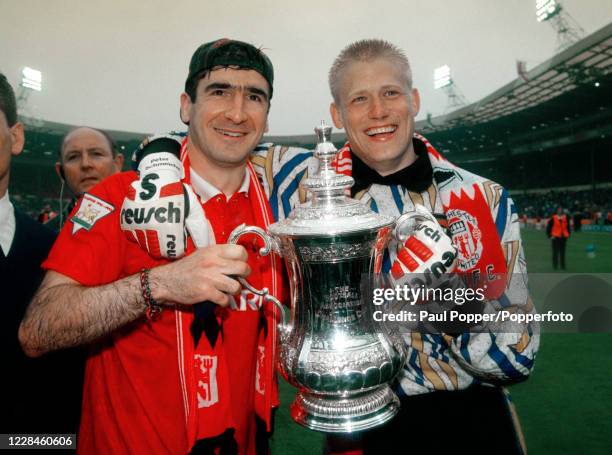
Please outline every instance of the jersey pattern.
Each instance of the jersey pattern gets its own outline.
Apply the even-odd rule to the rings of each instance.
[[[398,376],[399,394],[414,395],[437,390],[457,390],[481,383],[498,384],[523,380],[530,374],[539,345],[538,327],[530,324],[521,332],[498,326],[495,331],[479,333],[465,333],[455,337],[443,334],[414,332],[403,337],[409,350],[405,367]],[[422,193],[407,191],[402,185],[385,185],[373,184],[356,194],[355,198],[368,205],[376,212],[396,217],[413,208],[416,203],[423,205],[439,219],[444,220],[445,206],[449,205],[448,197],[463,191],[469,192],[473,185],[477,185],[485,197],[501,241],[508,271],[505,277],[506,285],[503,294],[496,300],[487,302],[485,311],[490,313],[503,309],[511,311],[535,312],[527,291],[527,271],[521,243],[517,212],[513,202],[504,187],[468,172],[451,164],[434,151],[434,156],[430,150],[434,179],[433,184]],[[250,158],[267,194],[276,220],[284,219],[297,204],[306,201],[306,194],[300,188],[300,182],[317,171],[317,162],[310,150],[271,144],[260,144]],[[382,270],[388,271],[395,257],[395,246],[391,243]],[[450,186],[452,191],[443,191]]]

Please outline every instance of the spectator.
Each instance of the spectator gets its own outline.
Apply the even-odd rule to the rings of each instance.
[[[64,136],[59,153],[59,160],[56,164],[56,171],[62,182],[62,191],[65,184],[73,196],[73,199],[66,209],[61,208],[59,216],[49,221],[48,225],[55,230],[59,231],[73,208],[78,198],[102,180],[110,175],[120,172],[123,166],[124,158],[122,154],[118,152],[113,140],[108,134],[101,130],[89,127],[79,127],[70,131]]]

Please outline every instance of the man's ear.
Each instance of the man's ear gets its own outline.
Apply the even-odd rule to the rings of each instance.
[[[14,157],[18,155],[22,152],[24,145],[25,141],[23,124],[21,122],[17,122],[10,128],[11,142],[11,153]]]
[[[189,95],[184,91],[180,96],[180,118],[183,123],[189,125],[191,113],[191,109],[193,104]]]
[[[57,174],[60,179],[60,180],[64,181],[65,180],[64,177],[62,165],[60,162],[56,162],[55,165],[56,174]]]
[[[121,153],[117,153],[114,159],[114,163],[116,167],[116,172],[121,172],[123,168],[125,156]]]
[[[340,129],[344,128],[342,119],[338,108],[335,103],[336,102],[332,102],[330,105],[330,113],[334,124],[336,128]]]
[[[412,114],[415,118],[418,114],[420,109],[420,95],[419,91],[415,88],[413,88],[411,92],[411,102]]]

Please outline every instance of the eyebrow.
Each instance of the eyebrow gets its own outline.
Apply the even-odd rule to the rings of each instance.
[[[266,101],[270,98],[269,97],[265,90],[262,89],[255,86],[247,86],[245,87],[233,85],[228,83],[212,82],[205,87],[205,92],[208,92],[221,89],[222,90],[243,88],[246,91],[251,94],[261,95]]]
[[[88,153],[93,152],[98,152],[98,151],[102,152],[106,152],[106,150],[102,147],[90,147],[83,150]],[[66,150],[64,154],[67,156],[71,154],[76,154],[74,153],[80,154],[80,152],[84,149],[76,148],[70,148]]]

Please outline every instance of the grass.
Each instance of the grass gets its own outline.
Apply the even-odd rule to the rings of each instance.
[[[509,387],[520,418],[530,455],[567,454],[612,455],[612,334],[598,333],[544,333],[534,371],[528,381]],[[278,410],[272,448],[274,454],[322,454],[323,438],[321,434],[301,427],[291,420],[288,409],[296,390],[280,379],[281,408]],[[612,235],[608,233],[581,233],[572,234],[567,247],[567,273],[612,273]],[[542,231],[525,230],[522,234],[529,273],[553,273],[550,242]],[[596,258],[588,258],[585,249],[590,243],[596,246]]]

